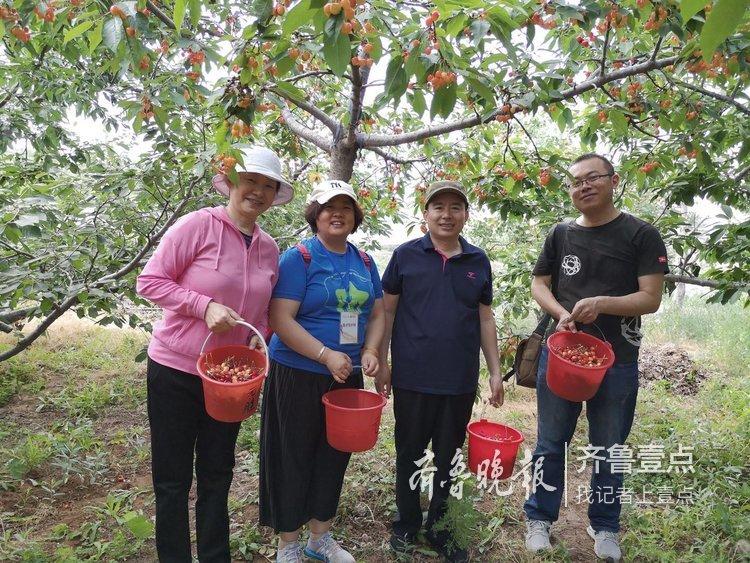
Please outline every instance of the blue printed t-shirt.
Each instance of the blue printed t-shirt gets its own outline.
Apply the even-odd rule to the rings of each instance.
[[[330,349],[346,353],[351,358],[353,365],[361,365],[361,351],[368,321],[375,299],[382,298],[382,287],[376,265],[371,258],[369,272],[355,246],[349,243],[346,252],[341,254],[327,250],[316,236],[302,242],[309,250],[312,257],[307,267],[299,250],[294,247],[284,252],[280,259],[278,280],[273,292],[273,298],[281,298],[299,301],[300,305],[296,318],[301,326]],[[325,365],[301,355],[291,349],[274,333],[269,347],[271,358],[279,363],[289,367],[319,373],[330,374]],[[341,312],[359,312],[357,344],[339,344],[339,325]]]
[[[430,237],[427,233],[424,237],[404,243],[396,249],[384,273],[382,283],[385,292],[399,296],[392,332],[391,345],[392,369],[392,387],[429,394],[454,395],[476,392],[480,363],[480,327],[479,304],[492,305],[492,274],[489,260],[484,251],[460,238],[462,253],[445,259],[435,248]]]

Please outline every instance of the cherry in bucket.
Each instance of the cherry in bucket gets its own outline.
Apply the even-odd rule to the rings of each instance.
[[[206,375],[214,380],[225,383],[235,383],[249,381],[264,374],[264,368],[256,365],[254,362],[244,363],[231,356],[225,359],[220,363],[213,363],[209,354],[206,364]]]
[[[578,344],[576,345],[570,345],[558,348],[555,351],[559,356],[568,361],[582,367],[598,367],[603,365],[608,358],[597,356],[596,347]]]

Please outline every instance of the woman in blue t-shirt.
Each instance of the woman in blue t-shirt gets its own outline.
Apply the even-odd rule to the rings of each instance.
[[[302,561],[302,548],[298,541],[301,529],[306,523],[311,534],[303,553],[314,559],[339,563],[354,562],[354,558],[333,539],[330,530],[337,508],[344,476],[351,455],[334,449],[327,443],[322,395],[333,388],[363,388],[362,373],[373,377],[378,370],[378,349],[385,329],[380,278],[373,260],[346,240],[363,222],[364,214],[350,185],[340,181],[327,181],[315,187],[308,201],[305,217],[315,236],[286,251],[280,259],[279,274],[270,307],[270,320],[274,335],[270,343],[271,369],[264,390],[261,419],[260,475],[260,524],[272,527],[280,535],[277,561],[293,562]]]

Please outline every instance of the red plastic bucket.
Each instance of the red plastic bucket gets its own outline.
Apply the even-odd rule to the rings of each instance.
[[[615,359],[613,350],[610,344],[591,335],[581,332],[558,331],[547,338],[548,357],[546,379],[548,388],[558,396],[569,401],[580,402],[588,400],[596,394],[606,372],[613,364]],[[576,345],[593,346],[597,356],[606,358],[603,366],[593,367],[580,366],[560,356],[559,352],[562,348]]]
[[[323,395],[322,400],[325,408],[326,428],[326,434],[328,442],[334,449],[345,452],[361,452],[373,448],[377,440],[382,410],[386,403],[386,398],[376,393],[366,390],[346,388],[329,391]]]
[[[512,475],[514,465],[520,445],[524,440],[523,435],[517,430],[505,425],[481,419],[481,420],[469,423],[467,429],[469,436],[468,446],[469,462],[469,469],[478,476],[485,476],[489,479],[506,479]]]
[[[231,345],[219,347],[204,353],[203,350],[211,335],[207,337],[203,345],[197,364],[197,369],[202,380],[205,406],[207,413],[216,420],[223,422],[239,422],[251,416],[257,409],[263,384],[269,370],[268,350],[261,334],[250,324],[241,321],[237,323],[248,327],[258,336],[264,348],[265,353],[240,345]],[[220,364],[226,359],[231,357],[242,363],[264,366],[262,374],[248,381],[235,383],[217,381],[208,376],[206,369],[208,365]]]

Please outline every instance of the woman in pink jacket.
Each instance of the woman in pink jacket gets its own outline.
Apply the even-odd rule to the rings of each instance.
[[[256,219],[271,206],[285,204],[293,198],[293,188],[281,175],[280,161],[273,151],[260,146],[244,151],[238,186],[232,185],[224,174],[213,177],[213,186],[229,198],[226,206],[202,209],[188,214],[168,230],[137,281],[137,293],[163,308],[164,316],[155,326],[148,350],[147,387],[148,414],[151,433],[152,475],[156,501],[156,544],[159,561],[190,563],[191,557],[188,499],[194,468],[197,482],[196,519],[197,553],[201,563],[230,562],[229,539],[228,494],[233,475],[234,451],[240,423],[217,422],[206,414],[201,381],[197,375],[196,363],[204,340],[212,332],[211,347],[248,342],[250,330],[236,323],[242,318],[268,336],[268,306],[278,273],[279,252],[275,241],[257,225]]]

